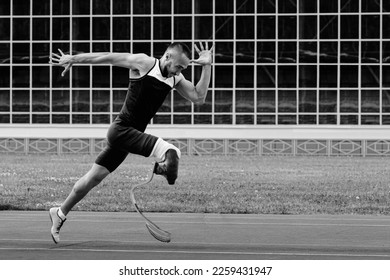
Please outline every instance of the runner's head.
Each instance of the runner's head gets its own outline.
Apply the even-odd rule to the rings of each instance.
[[[162,65],[161,69],[163,77],[171,77],[180,74],[182,70],[186,69],[190,63],[191,57],[191,52],[187,45],[180,43],[171,43],[166,50],[162,58]]]

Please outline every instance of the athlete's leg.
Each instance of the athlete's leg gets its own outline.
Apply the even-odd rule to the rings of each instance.
[[[77,202],[78,203],[90,190],[96,186],[108,175],[112,172],[124,161],[127,156],[128,152],[121,150],[115,149],[109,144],[98,156],[95,162],[90,170],[81,178],[76,182],[71,192],[65,201],[60,208],[65,217]]]
[[[161,138],[158,138],[156,142],[150,155],[151,157],[155,157],[157,161],[163,161],[165,160],[167,155],[166,154],[168,150],[172,149],[176,151],[178,158],[182,157],[181,156],[181,153],[179,149],[175,146],[174,145],[167,142]]]
[[[142,155],[146,157],[154,157],[160,163],[156,164],[154,172],[158,175],[163,175],[171,185],[175,183],[178,175],[178,171],[179,159],[181,155],[180,150],[175,146],[165,141],[161,138],[142,132],[130,127],[124,128],[118,126],[112,128],[112,134],[116,136],[112,142],[115,143],[115,146],[119,146],[131,153]],[[121,133],[117,133],[118,127]]]
[[[71,192],[64,202],[60,207],[52,207],[49,212],[51,221],[52,221],[51,234],[54,242],[58,243],[60,239],[59,233],[62,226],[66,219],[66,216],[69,212],[89,191],[100,183],[105,177],[116,169],[125,159],[128,153],[125,151],[113,149],[109,144],[99,155],[92,167],[85,175],[76,182]]]
[[[169,185],[173,185],[177,179],[178,173],[179,160],[181,156],[180,150],[175,146],[167,142],[160,138],[158,138],[150,156],[153,156],[159,160],[158,164],[155,165],[155,171],[154,169],[155,174],[164,176],[167,180]]]
[[[97,185],[110,173],[108,169],[95,163],[89,171],[81,178],[76,182],[71,192],[64,202],[60,207],[55,207],[51,208],[49,212],[52,223],[51,232],[52,238],[55,243],[59,243],[60,237],[59,233],[63,224],[66,220],[66,216],[76,203],[78,203],[91,189]]]
[[[80,200],[84,198],[89,191],[100,183],[106,176],[110,174],[110,171],[105,167],[94,163],[91,169],[82,177],[76,182],[70,194],[63,203],[60,208],[65,217],[70,211]]]
[[[181,154],[178,148],[160,138],[140,131],[131,127],[126,127],[116,123],[110,127],[107,136],[108,141],[115,147],[120,147],[130,153],[141,155],[147,157],[155,157],[159,162],[155,169],[155,174],[162,175],[167,179],[169,184],[174,184],[178,173],[178,165]]]

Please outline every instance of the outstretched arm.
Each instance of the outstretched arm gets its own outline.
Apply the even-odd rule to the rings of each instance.
[[[115,53],[88,53],[73,55],[66,55],[59,49],[60,54],[53,53],[50,58],[50,63],[57,66],[61,66],[65,68],[62,74],[63,77],[73,64],[110,64],[116,66],[123,67],[131,69],[140,69],[151,58],[144,54]]]
[[[196,85],[189,81],[183,78],[176,86],[176,89],[182,96],[191,101],[198,104],[203,104],[206,98],[211,75],[212,54],[213,48],[208,49],[208,45],[206,42],[204,47],[202,43],[199,43],[200,49],[195,45],[195,49],[199,56],[199,58],[190,62],[196,63],[202,65],[202,71],[200,79]]]

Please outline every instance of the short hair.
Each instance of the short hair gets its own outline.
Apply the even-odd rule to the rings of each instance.
[[[185,44],[180,42],[176,42],[171,44],[167,47],[167,50],[173,49],[175,48],[179,50],[185,54],[190,60],[192,56],[190,48]]]

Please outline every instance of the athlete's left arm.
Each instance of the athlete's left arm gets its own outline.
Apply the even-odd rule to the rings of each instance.
[[[213,48],[212,46],[209,50],[206,42],[205,47],[200,42],[200,50],[195,44],[195,49],[199,55],[199,58],[195,60],[190,61],[202,65],[202,71],[200,79],[195,86],[191,81],[186,80],[183,75],[182,78],[175,87],[178,92],[185,98],[197,104],[203,104],[206,98],[211,76],[212,52]]]

